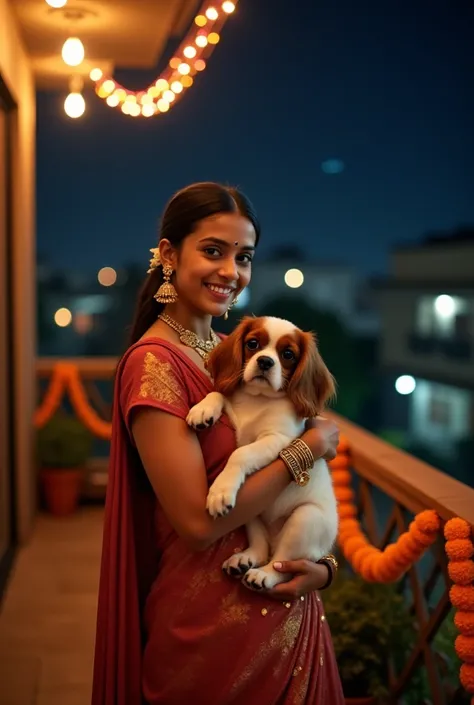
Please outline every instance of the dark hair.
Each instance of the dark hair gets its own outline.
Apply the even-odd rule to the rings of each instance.
[[[247,218],[252,224],[255,230],[257,244],[260,234],[260,226],[252,204],[244,194],[237,189],[211,182],[204,182],[190,185],[177,192],[169,201],[162,216],[159,239],[167,239],[175,247],[179,247],[185,238],[193,232],[200,221],[210,216],[225,213],[239,213]],[[157,318],[165,306],[154,299],[154,295],[163,282],[163,272],[162,267],[157,267],[147,277],[139,293],[129,339],[129,345],[134,344],[143,336]]]

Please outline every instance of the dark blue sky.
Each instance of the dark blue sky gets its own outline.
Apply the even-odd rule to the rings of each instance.
[[[81,120],[71,121],[63,113],[64,95],[38,95],[38,248],[49,261],[58,266],[94,270],[105,265],[119,266],[129,260],[148,264],[149,248],[155,244],[159,214],[173,191],[195,180],[220,180],[241,186],[253,200],[263,224],[262,255],[276,246],[296,242],[314,259],[342,259],[355,263],[363,272],[384,271],[391,245],[418,239],[428,230],[452,228],[474,222],[474,121],[472,28],[474,20],[473,0],[309,0],[240,0],[237,14],[229,20],[207,68],[181,102],[166,115],[145,120],[129,118],[108,107],[93,94],[86,94],[87,112]],[[320,163],[329,158],[341,158],[347,167],[341,174],[330,176],[322,172]],[[130,87],[141,88],[157,71],[130,76]]]

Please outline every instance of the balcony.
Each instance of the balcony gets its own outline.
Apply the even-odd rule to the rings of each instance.
[[[424,336],[413,332],[408,335],[408,346],[410,351],[418,355],[433,355],[437,354],[452,360],[461,360],[466,361],[471,359],[472,355],[472,347],[469,340],[457,338],[442,338],[434,336]]]
[[[462,688],[446,662],[450,660],[439,646],[439,635],[447,633],[446,626],[452,623],[454,611],[450,601],[451,577],[460,581],[454,560],[448,561],[447,549],[453,559],[443,534],[446,523],[457,516],[465,520],[468,536],[474,525],[474,490],[385,442],[343,418],[334,415],[343,435],[340,452],[332,466],[334,483],[339,502],[341,523],[339,550],[342,562],[371,582],[395,582],[404,598],[414,626],[413,639],[402,663],[390,664],[391,703],[410,702],[413,682],[423,680],[423,702],[444,705],[465,702]],[[68,405],[98,437],[97,456],[91,463],[87,493],[105,487],[107,437],[110,431],[110,406],[113,376],[117,361],[111,358],[83,359],[41,359],[36,362],[40,394],[36,422],[39,426],[58,405]],[[95,541],[100,540],[100,527],[94,515],[89,521],[96,526]],[[49,386],[53,379],[62,379],[59,393]],[[46,535],[52,530],[43,516],[40,528]],[[88,562],[98,572],[98,553]],[[93,610],[86,613],[92,630]],[[89,532],[83,530],[84,538],[74,539],[86,542]],[[458,674],[460,662],[454,665]],[[453,598],[457,608],[461,604]],[[60,568],[51,564],[53,571]],[[26,567],[24,579],[28,580]]]

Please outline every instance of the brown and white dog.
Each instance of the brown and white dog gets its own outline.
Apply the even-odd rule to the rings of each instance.
[[[280,451],[303,432],[306,419],[320,414],[329,398],[334,394],[334,381],[320,355],[313,334],[301,331],[289,321],[272,317],[244,318],[233,332],[210,355],[207,366],[216,388],[188,412],[187,423],[195,428],[204,428],[215,424],[224,411],[236,430],[237,448],[231,455],[226,466],[210,487],[207,499],[207,509],[213,517],[226,515],[235,505],[237,493],[247,476],[264,467],[276,459]],[[244,580],[254,589],[270,588],[291,577],[274,570],[272,562],[306,558],[315,561],[330,551],[336,537],[338,523],[336,502],[328,468],[324,459],[318,459],[310,472],[310,480],[303,488],[292,482],[266,511],[246,525],[249,546],[245,551],[232,555],[222,566],[231,575],[245,574]]]

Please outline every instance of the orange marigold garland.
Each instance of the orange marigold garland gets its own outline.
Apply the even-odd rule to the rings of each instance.
[[[474,551],[470,524],[465,520],[458,518],[453,518],[447,522],[444,528],[444,534],[446,541],[446,553],[448,557],[448,572],[453,584],[450,590],[450,600],[456,611],[454,619],[455,625],[460,633],[455,642],[455,648],[459,657],[463,662],[460,671],[460,680],[467,693],[474,694],[474,563],[473,559]],[[471,702],[474,705],[474,697]]]
[[[395,582],[416,562],[430,545],[435,541],[441,526],[439,517],[435,511],[428,510],[418,514],[410,525],[408,531],[401,535],[397,541],[381,550],[370,544],[358,521],[354,493],[351,487],[351,480],[349,446],[346,440],[342,439],[338,449],[338,455],[330,464],[339,512],[339,530],[338,541],[344,555],[358,573],[367,581],[386,583]]]

